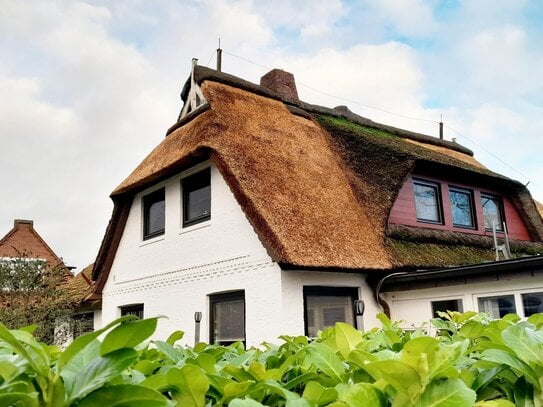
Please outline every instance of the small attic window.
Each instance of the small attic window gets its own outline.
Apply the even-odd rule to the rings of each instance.
[[[165,189],[161,188],[143,197],[143,240],[145,240],[165,234]]]
[[[443,223],[441,200],[440,197],[441,196],[439,184],[427,181],[415,180],[413,183],[415,202],[417,221],[441,224]]]
[[[503,208],[501,200],[497,197],[491,195],[481,194],[481,201],[483,210],[484,224],[486,230],[493,230],[493,223],[495,227],[495,230],[503,232],[504,228],[503,227]]]
[[[202,222],[209,220],[211,217],[211,201],[210,168],[206,169],[186,177],[181,180],[182,196],[183,201],[182,205],[183,209],[183,227],[187,227]]]

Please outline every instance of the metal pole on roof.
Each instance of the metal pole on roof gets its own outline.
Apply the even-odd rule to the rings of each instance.
[[[221,72],[222,68],[222,50],[220,44],[220,36],[218,41],[217,58],[217,71],[220,72]]]
[[[439,137],[442,141],[443,139],[443,127],[442,114],[441,117],[439,124]]]

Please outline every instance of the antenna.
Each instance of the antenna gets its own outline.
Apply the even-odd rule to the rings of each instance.
[[[220,36],[218,39],[217,59],[217,71],[220,72],[221,72],[222,68],[222,51],[220,41]]]
[[[442,141],[443,139],[443,122],[442,115],[440,115],[439,130],[439,137]]]

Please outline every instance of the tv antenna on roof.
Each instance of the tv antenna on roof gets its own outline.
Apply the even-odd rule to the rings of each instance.
[[[222,51],[220,41],[220,36],[218,39],[217,58],[217,71],[220,72],[221,72],[222,68]]]

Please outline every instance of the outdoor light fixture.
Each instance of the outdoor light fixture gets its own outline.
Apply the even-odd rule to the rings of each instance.
[[[356,316],[363,316],[365,309],[365,304],[363,300],[355,300],[354,303],[355,312]]]
[[[202,317],[202,312],[196,312],[194,313],[195,327],[195,334],[194,345],[196,346],[200,341],[200,324]]]

